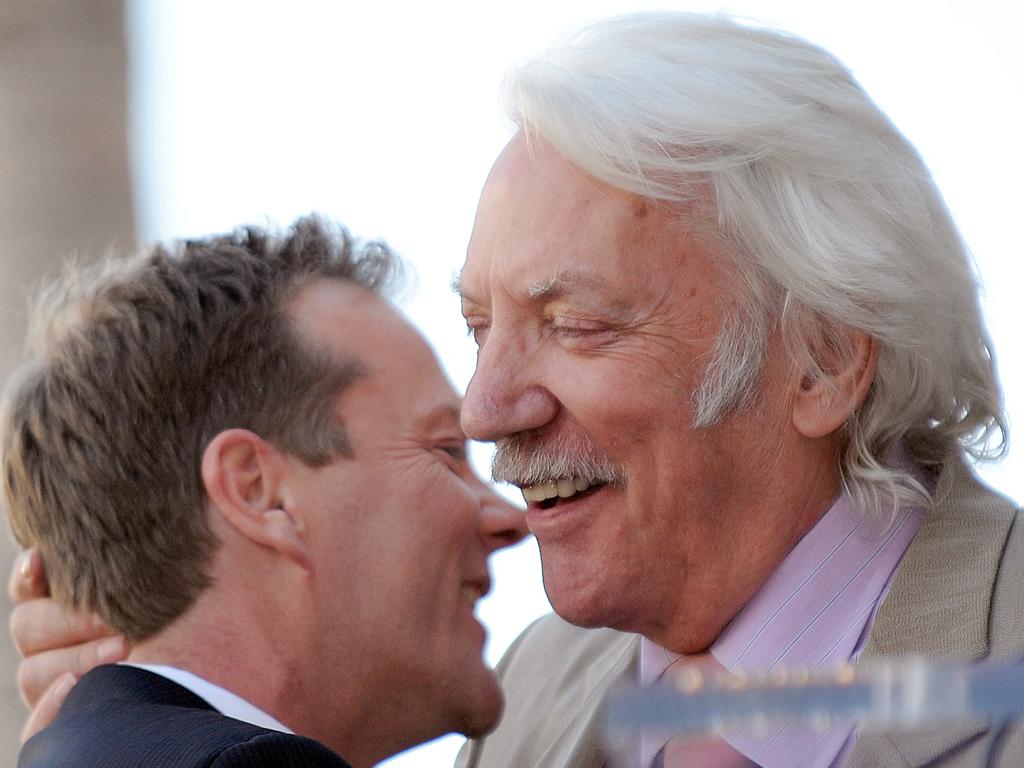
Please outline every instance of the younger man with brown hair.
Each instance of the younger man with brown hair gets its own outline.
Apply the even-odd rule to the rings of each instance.
[[[0,431],[5,502],[18,542],[41,550],[53,595],[66,606],[94,612],[132,643],[128,665],[98,667],[73,688],[55,724],[26,743],[20,765],[318,765],[361,767],[451,730],[480,735],[495,724],[502,705],[497,682],[480,657],[485,632],[473,617],[473,604],[489,587],[487,554],[522,535],[520,515],[492,495],[467,466],[455,395],[423,340],[379,294],[397,265],[383,246],[358,247],[345,235],[312,218],[299,221],[281,238],[253,228],[108,263],[100,272],[75,272],[48,293],[38,312],[37,352],[13,380]]]

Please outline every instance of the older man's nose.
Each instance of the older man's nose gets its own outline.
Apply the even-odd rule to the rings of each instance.
[[[528,355],[519,354],[506,345],[499,345],[493,334],[479,354],[476,371],[468,386],[462,406],[461,419],[464,432],[470,439],[492,442],[512,434],[541,427],[553,420],[558,413],[558,402],[534,370]]]

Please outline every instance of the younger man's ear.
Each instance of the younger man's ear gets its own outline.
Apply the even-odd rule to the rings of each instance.
[[[830,339],[821,341],[812,351],[818,371],[805,373],[796,392],[793,409],[793,423],[798,432],[809,438],[824,437],[839,429],[864,401],[875,375],[878,355],[878,343],[874,338],[863,332],[851,329],[842,329]]]
[[[204,449],[201,467],[202,481],[213,508],[237,534],[259,546],[274,550],[304,567],[310,567],[309,553],[305,542],[302,521],[290,514],[285,481],[285,458],[276,448],[251,431],[242,429],[230,429],[217,434]]]

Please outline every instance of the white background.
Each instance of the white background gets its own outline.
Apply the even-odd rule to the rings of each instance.
[[[147,240],[222,231],[243,223],[284,224],[313,209],[339,220],[361,237],[385,237],[414,267],[419,280],[404,306],[437,350],[456,387],[465,388],[475,357],[448,285],[463,258],[479,191],[491,162],[511,133],[498,93],[505,69],[582,23],[616,13],[660,7],[632,2],[535,0],[508,2],[339,2],[240,0],[133,0],[128,38],[134,57],[134,150],[141,233]],[[666,2],[663,9],[730,12],[803,35],[838,54],[921,152],[932,171],[978,263],[1011,423],[1024,420],[1024,355],[1019,344],[1022,210],[1024,58],[1018,36],[1024,19],[1018,0],[906,1],[751,0],[747,2]],[[524,625],[547,610],[533,541],[495,558],[496,589],[478,612],[491,631],[487,657],[493,663]],[[390,761],[390,766],[449,766],[462,739],[452,736]],[[1024,451],[1012,451],[1009,460],[983,472],[992,484],[1019,500],[1024,498]],[[475,450],[478,466],[487,467],[488,449]]]

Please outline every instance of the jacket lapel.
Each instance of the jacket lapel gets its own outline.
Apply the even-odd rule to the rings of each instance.
[[[860,663],[869,664],[898,657],[919,656],[973,662],[989,654],[988,621],[997,571],[1013,520],[1014,506],[982,488],[965,465],[958,461],[948,463],[939,479],[935,507],[924,516],[921,527],[906,553],[891,588],[877,614]],[[985,730],[985,723],[973,722],[885,732],[864,731],[858,738],[847,764],[850,768],[885,766],[923,766],[936,758],[952,752]]]
[[[573,700],[565,699],[563,711],[577,711],[576,717],[564,723],[564,733],[551,741],[555,751],[559,751],[564,745],[574,745],[570,755],[550,754],[538,765],[546,768],[550,766],[564,766],[568,768],[594,768],[608,764],[609,745],[605,736],[603,704],[609,692],[618,685],[635,682],[640,642],[640,636],[622,633],[604,654],[587,665],[584,672],[582,691],[577,690]]]

